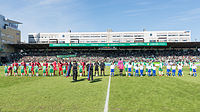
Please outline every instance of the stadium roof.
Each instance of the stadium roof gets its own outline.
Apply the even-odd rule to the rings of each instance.
[[[4,20],[9,23],[19,24],[23,24],[22,23],[12,20],[8,19]]]
[[[71,46],[73,47],[67,46],[68,47],[64,46],[54,47],[50,47],[50,44],[38,44],[34,43],[36,44],[20,43],[22,44],[6,44],[17,49],[87,49],[100,48],[104,46],[86,46],[80,47],[82,46],[75,47]],[[139,48],[200,48],[200,42],[169,42],[168,41],[167,46],[116,46],[116,48],[132,48],[130,49]]]

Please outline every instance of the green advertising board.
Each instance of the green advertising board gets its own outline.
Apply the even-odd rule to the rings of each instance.
[[[167,43],[165,42],[152,42],[147,43],[73,43],[57,44],[49,44],[49,47],[110,47],[125,46],[167,46]]]
[[[67,58],[72,57],[76,57],[76,55],[57,55],[58,58]]]

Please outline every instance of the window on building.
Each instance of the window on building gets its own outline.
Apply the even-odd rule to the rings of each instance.
[[[120,35],[115,35],[112,37],[120,37]]]
[[[124,35],[124,37],[133,37],[133,35]]]
[[[78,39],[80,37],[78,36],[70,36],[71,39]]]
[[[113,43],[119,43],[121,41],[117,40],[114,40]]]
[[[102,35],[101,37],[108,37],[106,35]]]
[[[34,39],[34,37],[29,37],[29,39]]]
[[[65,37],[65,35],[62,35],[62,37]]]
[[[149,35],[152,36],[152,33]]]
[[[168,35],[162,34],[156,36],[160,37],[164,37],[162,36],[166,37]]]
[[[100,38],[100,36],[93,36],[96,37]]]
[[[180,34],[180,36],[189,36],[191,35],[184,34]]]
[[[127,43],[133,42],[130,40],[126,40]]]
[[[48,43],[48,41],[41,41],[41,43]]]
[[[2,43],[6,43],[6,40],[2,40]]]
[[[93,43],[97,43],[99,41],[90,41]]]
[[[170,34],[167,36],[179,36],[176,34]]]
[[[1,33],[2,38],[3,36],[7,36],[3,33]]]
[[[162,42],[167,42],[167,40],[165,39],[160,39],[157,41]]]
[[[150,40],[150,42],[156,42],[156,40]]]
[[[65,41],[59,41],[59,43],[65,43]]]
[[[8,38],[12,38],[13,40],[14,36],[10,35],[7,35]]]
[[[136,35],[133,37],[144,37],[144,35]]]
[[[70,43],[79,43],[79,39],[72,39],[71,38]]]
[[[134,42],[139,43],[140,43],[144,42],[144,38],[135,38]]]
[[[29,38],[29,43],[36,43],[36,41],[34,40],[30,40]]]
[[[34,39],[34,36],[33,35],[29,35],[29,39]]]

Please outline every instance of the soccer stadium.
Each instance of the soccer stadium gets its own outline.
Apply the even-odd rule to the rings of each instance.
[[[26,38],[28,42],[22,42],[21,31],[19,27],[24,23],[13,19],[9,19],[0,14],[0,106],[0,112],[200,112],[200,76],[199,78],[200,71],[200,42],[192,40],[192,30],[172,30],[148,31],[144,29],[141,31],[124,31],[116,32],[109,28],[106,32],[74,32],[70,30],[66,32],[48,33],[35,33],[29,32]]]

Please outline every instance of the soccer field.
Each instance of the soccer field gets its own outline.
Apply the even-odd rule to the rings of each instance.
[[[49,112],[53,111],[55,112],[59,111],[76,112],[100,112],[104,111],[104,107],[106,99],[109,76],[101,77],[94,77],[95,80],[92,82],[88,82],[86,77],[79,77],[77,82],[72,82],[72,77],[66,78],[61,76],[49,77],[6,77],[4,75],[4,67],[0,67],[0,72],[1,76],[0,81],[0,111],[16,111],[25,112],[32,111]],[[115,111],[124,112],[184,112],[200,112],[200,77],[193,77],[189,76],[189,67],[184,67],[184,77],[168,77],[164,76],[150,77],[121,77],[119,76],[111,77],[109,101],[108,110],[110,112],[117,112]],[[109,68],[107,67],[106,74],[109,75]],[[118,73],[117,68],[115,73]]]

